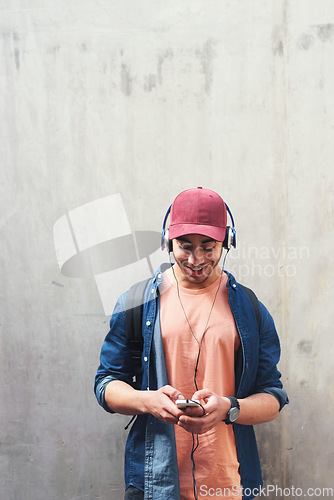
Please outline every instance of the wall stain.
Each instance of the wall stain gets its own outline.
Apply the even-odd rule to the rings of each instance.
[[[146,76],[146,81],[144,85],[144,90],[147,92],[151,92],[157,85],[157,79],[156,75],[152,74],[148,74],[150,75]]]
[[[19,70],[20,66],[20,53],[18,48],[16,48],[14,49],[14,53],[16,69]]]
[[[281,57],[282,57],[284,53],[284,49],[283,42],[282,40],[279,40],[276,47],[274,48],[276,49],[275,53],[279,55]]]
[[[307,356],[311,355],[313,346],[313,344],[311,341],[303,340],[297,344],[297,348],[300,353]]]
[[[57,55],[58,51],[59,53],[60,47],[59,45],[54,45],[56,46],[51,46],[47,49],[47,53],[50,54]]]
[[[14,52],[14,56],[16,68],[18,71],[20,68],[20,51],[18,47],[17,48],[18,43],[20,40],[19,34],[15,32],[13,32],[13,39],[15,47]]]
[[[310,49],[313,45],[315,42],[315,38],[313,35],[309,34],[303,34],[300,38],[298,43],[299,47],[306,51]]]
[[[125,96],[130,96],[132,92],[133,82],[131,75],[130,70],[125,64],[122,64],[120,78],[121,76],[121,90]]]
[[[167,59],[171,60],[173,57],[173,52],[171,48],[168,48],[164,53],[159,56],[158,61],[157,76],[158,82],[161,86],[163,81],[162,74],[162,67],[166,59]]]
[[[64,285],[54,280],[53,281],[52,279],[51,284],[59,287],[64,287]]]
[[[167,59],[171,60],[173,57],[173,52],[171,48],[167,48],[163,53],[159,55],[158,59],[157,70],[157,74],[153,74],[151,73],[145,77],[144,90],[146,92],[150,92],[154,89],[159,85],[161,86],[163,82],[163,65]]]
[[[334,40],[334,24],[321,24],[314,26],[310,26],[310,32],[302,34],[299,38],[298,43],[299,48],[305,50],[309,50],[314,44],[317,38],[323,43],[330,42]]]
[[[325,43],[328,41],[332,41],[334,37],[334,24],[321,24],[316,27],[316,32],[318,37],[321,41]]]
[[[213,77],[213,60],[216,56],[216,53],[214,49],[214,45],[216,44],[216,40],[210,39],[205,42],[202,50],[197,52],[197,54],[201,60],[202,72],[205,78],[205,82],[204,87],[206,94],[210,95],[212,85]]]
[[[284,54],[284,42],[282,28],[281,26],[275,28],[273,35],[273,54],[276,56],[282,57]]]

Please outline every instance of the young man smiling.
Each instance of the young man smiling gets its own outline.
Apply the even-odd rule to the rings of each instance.
[[[222,254],[222,243],[198,234],[190,234],[185,237],[180,236],[173,241],[173,253],[175,261],[177,265],[175,269],[175,274],[179,284],[189,288],[204,288],[214,282],[221,275],[221,270],[218,265]]]
[[[246,498],[253,498],[251,491],[263,485],[255,438],[252,425],[273,420],[288,401],[276,367],[280,353],[279,342],[273,321],[266,308],[260,303],[260,323],[255,319],[254,306],[246,293],[233,277],[220,268],[219,263],[224,249],[230,246],[226,239],[227,227],[227,212],[225,203],[216,192],[198,188],[184,191],[177,196],[171,207],[169,233],[164,235],[165,245],[174,254],[175,264],[167,269],[159,269],[146,288],[143,315],[142,389],[137,390],[132,387],[133,366],[131,352],[126,343],[125,324],[125,293],[119,298],[110,322],[110,330],[102,347],[101,362],[95,381],[95,391],[98,401],[107,411],[138,416],[130,432],[126,448],[125,467],[126,499],[185,500],[204,498],[203,491],[224,491],[226,499],[242,500],[242,490],[250,492]],[[199,400],[200,406],[180,410],[174,402],[180,398]]]

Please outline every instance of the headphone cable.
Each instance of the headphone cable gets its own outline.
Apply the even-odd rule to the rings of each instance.
[[[188,325],[191,333],[197,343],[199,348],[195,367],[194,378],[194,384],[197,392],[198,391],[197,380],[197,374],[202,345],[206,331],[207,331],[208,326],[211,316],[221,284],[226,260],[229,250],[228,249],[224,257],[219,282],[209,314],[202,336],[200,342],[198,340],[194,333],[188,318],[180,296],[179,284],[173,267],[172,265],[172,270],[177,286],[177,293],[179,300],[181,306]]]
[[[198,340],[193,331],[188,318],[180,296],[179,284],[171,261],[170,252],[169,254],[169,258],[171,265],[173,274],[176,281],[177,287],[177,293],[179,300],[181,306],[185,317],[192,335],[196,341],[199,348],[195,367],[194,378],[194,382],[196,390],[198,392],[197,379],[197,374],[202,345],[204,338],[215,302],[221,285],[226,259],[230,249],[228,249],[224,257],[220,276],[218,285],[205,327],[200,342]],[[192,448],[191,452],[192,474],[193,482],[194,500],[198,500],[197,485],[195,475],[195,465],[194,452],[198,449],[199,445],[199,436],[197,433],[196,435],[192,433]],[[205,411],[202,405],[200,405],[203,410],[203,415],[204,417]],[[195,435],[196,437],[196,445],[195,442]]]

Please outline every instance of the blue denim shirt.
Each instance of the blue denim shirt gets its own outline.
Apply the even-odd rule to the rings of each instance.
[[[283,390],[277,365],[280,357],[280,345],[273,320],[264,305],[260,302],[260,332],[253,307],[247,295],[231,274],[227,273],[228,277],[227,283],[229,304],[234,317],[241,341],[236,363],[236,398],[243,398],[256,393],[271,393],[279,402],[281,410],[288,402],[287,393]],[[145,491],[144,500],[155,500],[159,498],[174,500],[180,500],[180,493],[174,429],[173,425],[163,423],[150,414],[138,415],[129,433],[125,454],[125,483],[127,488],[130,484]],[[133,367],[131,353],[126,344],[125,313],[126,293],[119,297],[110,321],[110,330],[102,346],[100,363],[95,380],[95,394],[100,405],[107,411],[112,413],[105,403],[104,396],[105,387],[111,380],[121,380],[131,385],[133,380]],[[168,384],[160,327],[158,286],[162,281],[163,269],[159,268],[145,290],[142,327],[144,343],[142,357],[143,374],[142,383],[142,390],[155,390]],[[240,467],[241,485],[249,492],[262,486],[262,476],[254,431],[251,425],[233,424]],[[249,494],[243,499],[251,499],[255,495]]]

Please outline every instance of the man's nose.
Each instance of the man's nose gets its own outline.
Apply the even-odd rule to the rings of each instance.
[[[188,260],[189,263],[193,265],[196,265],[200,264],[203,259],[203,257],[202,253],[200,249],[195,248],[189,255]]]

